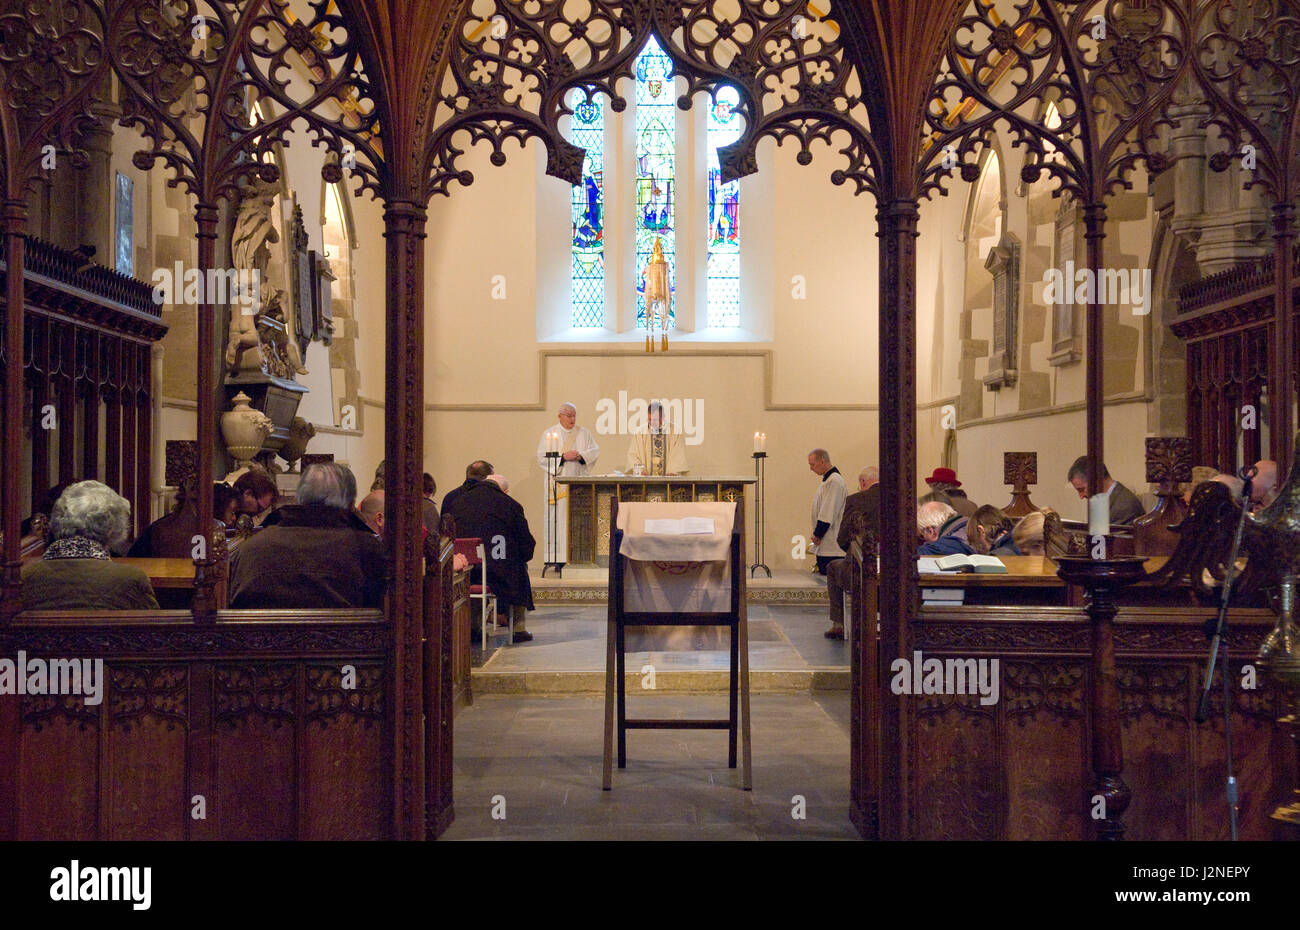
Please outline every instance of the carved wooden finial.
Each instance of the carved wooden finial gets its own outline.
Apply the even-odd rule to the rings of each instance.
[[[1146,449],[1146,481],[1160,486],[1158,494],[1169,494],[1173,492],[1177,483],[1191,481],[1192,459],[1191,439],[1185,437],[1149,437],[1145,439]]]
[[[1039,510],[1029,499],[1029,486],[1037,483],[1037,452],[1004,452],[1004,483],[1012,486],[1012,499],[1003,509],[1008,516],[1020,517]]]

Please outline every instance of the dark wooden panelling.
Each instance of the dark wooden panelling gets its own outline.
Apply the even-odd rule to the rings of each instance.
[[[902,779],[911,800],[904,818],[906,839],[1091,839],[1096,831],[1090,817],[1092,711],[1089,705],[1089,628],[1086,614],[1076,607],[925,607],[909,622],[908,660],[919,650],[925,658],[998,658],[1000,665],[999,703],[981,708],[977,696],[904,695],[900,697],[904,751],[900,768],[873,775],[873,760],[853,755],[854,784]],[[1121,607],[1114,624],[1124,777],[1133,799],[1123,819],[1128,839],[1211,839],[1227,837],[1221,704],[1212,704],[1212,718],[1200,726],[1194,721],[1206,644],[1202,625],[1212,612],[1199,607]],[[1234,761],[1241,790],[1240,835],[1244,838],[1278,838],[1269,815],[1290,791],[1296,762],[1290,736],[1275,720],[1277,708],[1266,681],[1243,691],[1240,672],[1276,619],[1269,611],[1235,610],[1228,638],[1234,706]],[[854,691],[865,731],[880,725],[883,692],[890,687],[893,656],[881,655],[878,692]],[[854,650],[867,655],[875,626],[855,611]],[[855,823],[870,836],[869,798],[855,799]],[[873,582],[856,591],[864,604],[873,604]],[[857,674],[855,689],[867,678]]]
[[[0,712],[0,759],[15,759],[16,802],[10,810],[0,808],[0,835],[29,839],[384,839],[392,836],[392,746],[385,743],[384,645],[387,625],[377,610],[221,612],[212,626],[199,626],[185,612],[124,613],[117,616],[24,614],[0,633],[0,655],[103,657],[107,682],[102,706],[87,706],[81,698],[28,697],[4,704],[21,707],[22,721]],[[196,793],[206,800],[206,819],[191,816]],[[445,575],[450,580],[450,547]]]

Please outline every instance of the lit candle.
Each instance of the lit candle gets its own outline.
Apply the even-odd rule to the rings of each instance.
[[[1104,536],[1109,534],[1109,499],[1107,494],[1096,494],[1088,501],[1089,531],[1089,536]]]
[[[754,436],[754,443],[753,450],[756,454],[761,451],[760,446],[760,433],[755,431]]]
[[[762,432],[760,435],[760,452],[766,453],[766,433]]]

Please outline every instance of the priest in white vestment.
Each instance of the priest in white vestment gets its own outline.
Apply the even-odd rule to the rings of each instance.
[[[652,401],[647,410],[648,432],[634,434],[629,444],[627,463],[628,472],[635,474],[636,466],[641,466],[643,474],[657,476],[685,475],[689,470],[685,454],[683,435],[663,416],[663,406],[657,401]]]
[[[592,434],[586,429],[576,425],[576,407],[571,403],[564,403],[558,410],[558,422],[544,431],[539,440],[537,455],[539,467],[549,474],[549,466],[547,456],[548,436],[557,436],[560,459],[557,477],[587,476],[591,474],[600,450]],[[568,488],[556,482],[553,496],[548,477],[546,491],[546,512],[543,537],[544,541],[543,558],[545,562],[564,564],[567,557]],[[552,544],[552,524],[555,536]]]

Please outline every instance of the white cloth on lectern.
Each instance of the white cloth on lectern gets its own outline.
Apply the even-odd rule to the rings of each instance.
[[[580,425],[567,429],[555,422],[540,435],[537,453],[538,465],[548,475],[547,438],[551,433],[559,437],[559,449],[561,453],[570,450],[577,451],[583,460],[560,461],[558,477],[589,476],[600,452],[599,446],[589,431]],[[544,504],[546,508],[543,524],[543,561],[567,562],[568,489],[559,483],[555,487],[556,500],[552,501],[548,478],[544,483]],[[555,543],[553,549],[551,543],[552,509],[554,509]]]

